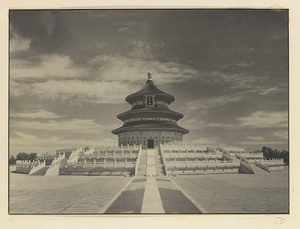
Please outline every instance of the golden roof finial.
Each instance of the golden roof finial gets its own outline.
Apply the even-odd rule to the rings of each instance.
[[[152,76],[151,72],[149,72],[147,73],[148,79],[148,80],[152,80]]]

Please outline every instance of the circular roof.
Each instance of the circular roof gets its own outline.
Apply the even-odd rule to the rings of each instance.
[[[139,131],[168,131],[175,132],[183,134],[185,134],[189,133],[189,131],[177,125],[165,123],[140,123],[142,124],[137,124],[129,126],[123,126],[116,129],[111,132],[114,134],[118,134],[126,132]]]
[[[148,79],[145,86],[139,91],[130,95],[127,96],[125,100],[129,103],[132,104],[132,103],[141,99],[141,96],[146,95],[157,95],[162,96],[162,99],[169,104],[173,102],[175,99],[175,97],[160,90],[153,84],[152,77],[148,75]]]

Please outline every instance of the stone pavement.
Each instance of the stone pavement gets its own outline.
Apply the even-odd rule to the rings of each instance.
[[[35,177],[22,174],[10,174],[10,183],[9,214],[16,214],[133,214],[190,214],[213,213],[289,213],[288,166],[284,171],[273,171],[269,174],[229,174],[207,175],[193,175],[179,176],[170,178],[162,176],[154,177],[120,177],[74,176]]]
[[[209,213],[289,213],[289,200],[288,175],[287,171],[288,167],[286,167],[284,171],[272,171],[272,173],[262,174],[232,174],[206,175],[198,176],[194,175],[188,176],[180,176],[172,178],[182,189],[186,194],[190,196],[198,203]]]
[[[132,178],[120,177],[98,177],[76,176],[65,176],[37,177],[20,174],[11,174],[9,206],[9,212],[12,214],[96,214],[102,210],[106,205]]]
[[[171,213],[176,213],[180,214],[187,213],[203,213],[194,204],[190,199],[185,196],[183,192],[167,177],[162,177],[156,178],[152,177],[146,178],[136,177],[131,183],[120,195],[109,207],[104,213],[107,214],[130,213],[141,213],[145,214],[150,213],[154,214]]]

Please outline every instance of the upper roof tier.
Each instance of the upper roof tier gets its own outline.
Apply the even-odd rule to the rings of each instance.
[[[127,96],[125,100],[129,103],[132,104],[137,101],[143,100],[144,96],[149,95],[159,96],[160,98],[160,100],[164,101],[169,104],[173,102],[175,100],[174,96],[173,96],[162,91],[157,88],[154,84],[152,80],[151,73],[148,73],[148,79],[145,86],[139,91],[130,95]]]

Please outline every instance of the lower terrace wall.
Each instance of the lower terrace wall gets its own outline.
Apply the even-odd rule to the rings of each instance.
[[[142,148],[144,149],[148,148],[148,139],[153,139],[154,141],[154,146],[155,148],[159,147],[160,144],[164,144],[169,142],[178,141],[182,141],[183,137],[183,135],[179,133],[175,132],[165,131],[136,131],[132,132],[122,133],[118,135],[119,141],[119,146],[124,145],[137,145],[142,144]]]
[[[101,166],[97,167],[89,166],[75,166],[70,165],[66,166],[61,166],[59,169],[59,175],[77,175],[96,176],[102,176],[100,175],[107,176],[109,175],[114,176],[130,176],[134,175],[134,173],[135,167],[126,168],[122,167],[105,167]]]

